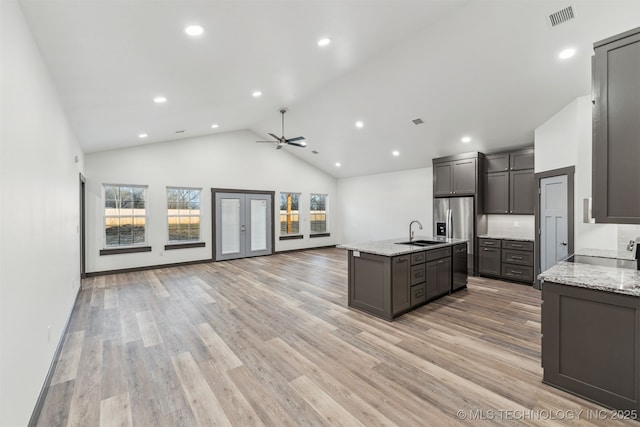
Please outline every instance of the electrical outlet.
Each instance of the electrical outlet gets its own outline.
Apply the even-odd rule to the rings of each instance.
[[[519,221],[514,221],[513,226],[515,228],[519,228]]]

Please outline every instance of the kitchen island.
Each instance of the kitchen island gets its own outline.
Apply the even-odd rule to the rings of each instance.
[[[466,240],[437,237],[416,237],[411,245],[406,239],[397,239],[340,245],[336,247],[348,250],[348,305],[389,321],[411,310],[466,286],[467,280],[467,244]]]
[[[626,414],[631,418],[637,419],[640,408],[640,272],[634,269],[600,265],[601,260],[590,261],[585,256],[576,258],[583,262],[561,262],[538,276],[542,281],[542,348],[543,382]],[[584,252],[603,257],[602,253]]]

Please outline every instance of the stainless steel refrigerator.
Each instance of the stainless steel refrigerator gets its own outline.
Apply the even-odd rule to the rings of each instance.
[[[475,275],[474,262],[474,238],[475,234],[474,225],[475,214],[474,203],[474,196],[468,197],[434,198],[434,211],[433,215],[434,227],[434,235],[467,240],[467,263],[469,274]]]

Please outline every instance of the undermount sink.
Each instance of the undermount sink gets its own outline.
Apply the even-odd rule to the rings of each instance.
[[[413,240],[415,241],[400,242],[396,242],[396,244],[410,245],[419,246],[427,246],[446,243],[441,241],[420,240]]]

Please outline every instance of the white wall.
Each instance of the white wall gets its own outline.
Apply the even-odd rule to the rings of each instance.
[[[211,188],[276,191],[274,210],[276,214],[279,206],[279,192],[297,192],[302,194],[301,207],[301,231],[305,237],[299,240],[279,241],[276,234],[275,251],[330,245],[336,244],[335,211],[339,208],[335,200],[337,180],[287,152],[293,147],[277,150],[273,144],[256,144],[257,136],[249,131],[239,131],[88,154],[86,158],[87,196],[87,272],[93,272],[207,259],[212,259],[211,222]],[[98,254],[104,243],[102,187],[103,183],[148,185],[148,213],[147,236],[152,252],[102,256]],[[164,246],[167,242],[166,209],[166,186],[198,187],[203,189],[201,203],[201,234],[206,244],[205,248],[198,248],[164,251]],[[309,193],[323,193],[329,195],[329,212],[328,225],[331,237],[309,238]],[[275,228],[277,234],[279,229],[276,223]]]
[[[420,232],[415,225],[416,234],[432,235],[432,214],[433,208],[432,193],[432,167],[389,173],[340,179],[338,181],[338,202],[340,207],[338,221],[341,226],[341,243],[369,241],[400,237],[409,237],[408,227],[411,220],[419,220],[425,228]]]
[[[616,249],[618,245],[617,238],[618,226],[614,224],[591,224],[583,222],[583,199],[591,196],[592,152],[592,106],[589,95],[577,98],[535,130],[535,171],[539,172],[571,166],[575,166],[574,186],[575,196],[574,218],[575,249],[590,248]]]
[[[79,288],[79,173],[82,169],[82,154],[66,119],[51,81],[18,4],[12,1],[1,1],[0,6],[0,50],[1,54],[0,111],[0,328],[0,426],[25,426],[30,418]],[[77,154],[79,163],[73,162]]]

